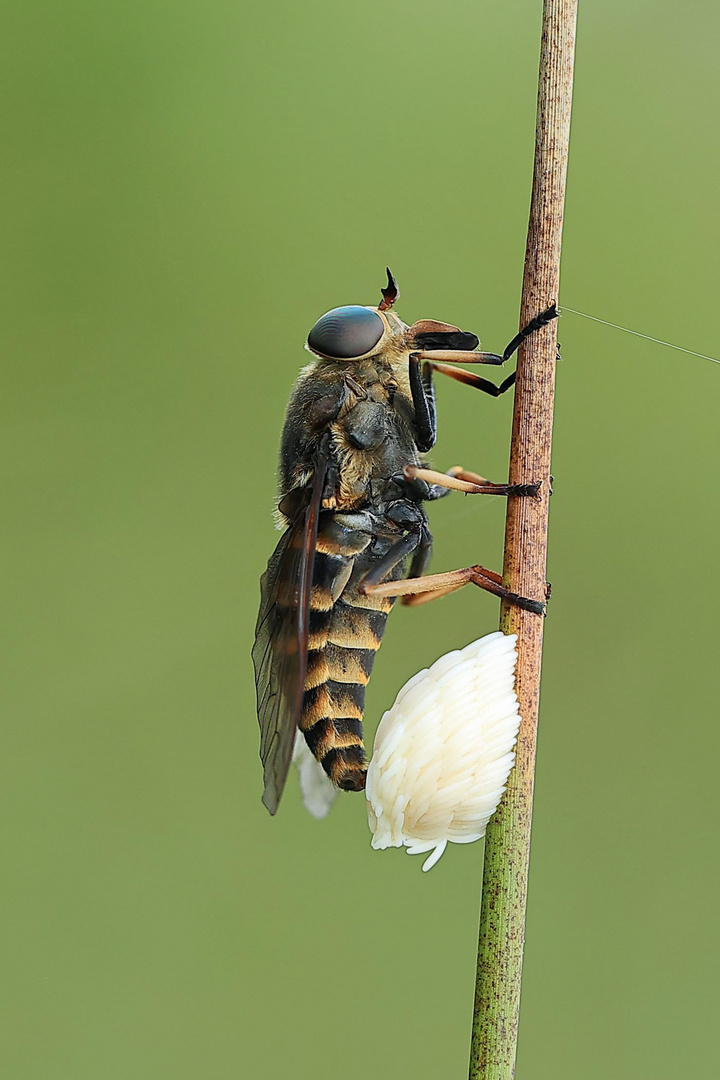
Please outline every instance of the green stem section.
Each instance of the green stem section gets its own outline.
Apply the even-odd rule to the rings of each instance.
[[[503,603],[500,629],[518,635],[516,686],[522,720],[516,748],[516,762],[500,807],[488,826],[486,840],[476,989],[469,1080],[513,1080],[515,1065],[524,939],[542,648],[543,618]],[[534,172],[520,318],[521,327],[558,299],[562,230],[569,138],[577,0],[544,0]],[[538,600],[545,597],[550,471],[557,333],[556,321],[533,334],[519,351],[510,462],[510,483],[541,483],[540,498],[516,497],[508,499],[503,584],[513,592]]]
[[[470,1069],[471,1080],[507,1080],[514,1076],[525,925],[535,753],[534,731],[528,732],[526,728],[522,742],[516,748],[516,763],[501,805],[491,821],[486,836],[476,991]]]

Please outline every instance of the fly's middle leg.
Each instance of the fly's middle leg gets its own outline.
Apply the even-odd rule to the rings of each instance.
[[[404,475],[408,481],[420,479],[437,486],[451,490],[458,490],[468,494],[484,494],[508,496],[524,496],[539,497],[541,484],[494,484],[478,474],[466,471],[456,466],[447,473],[443,473],[417,466],[409,465],[404,468]]]
[[[385,586],[380,584],[402,560],[414,552],[412,566],[425,568],[431,548],[431,539],[426,529],[420,527],[407,530],[407,534],[396,541],[387,552],[364,577],[358,587],[361,594],[366,595],[396,595],[398,594],[377,592]]]

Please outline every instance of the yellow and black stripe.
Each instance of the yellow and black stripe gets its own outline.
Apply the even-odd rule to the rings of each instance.
[[[310,605],[308,664],[300,725],[309,747],[334,784],[344,790],[361,791],[365,786],[367,763],[363,741],[363,721],[365,690],[394,598],[364,596],[358,592],[358,584],[377,559],[378,553],[370,554],[371,537],[365,532],[348,528],[339,522],[334,515],[326,514],[321,524],[316,549]]]

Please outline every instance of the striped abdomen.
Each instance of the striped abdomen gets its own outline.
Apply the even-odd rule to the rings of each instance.
[[[367,764],[364,747],[362,722],[364,710],[365,689],[394,598],[362,596],[358,591],[358,584],[379,556],[376,540],[372,556],[367,553],[373,538],[368,532],[351,527],[356,516],[325,513],[321,518],[313,573],[308,664],[300,725],[308,745],[334,784],[343,789],[358,791],[364,789]],[[397,568],[393,578],[402,572]]]

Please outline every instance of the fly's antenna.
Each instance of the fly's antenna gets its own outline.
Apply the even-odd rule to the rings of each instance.
[[[382,300],[378,307],[379,312],[389,310],[400,296],[400,291],[396,281],[393,276],[389,268],[386,268],[388,283],[387,288],[381,288]]]

